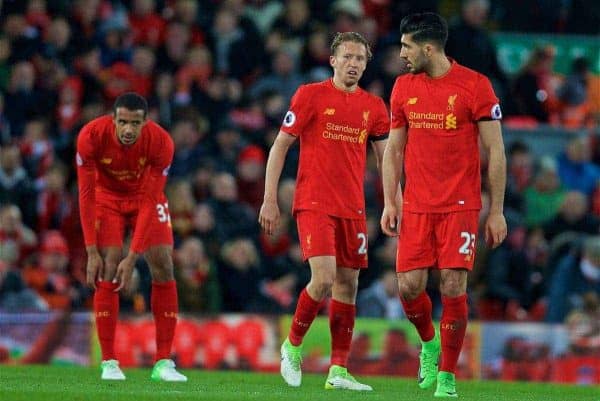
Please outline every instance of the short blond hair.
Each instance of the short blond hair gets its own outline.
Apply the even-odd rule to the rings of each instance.
[[[338,47],[344,42],[352,42],[362,44],[365,46],[367,54],[367,60],[372,60],[372,53],[369,42],[358,32],[337,32],[332,42],[330,47],[332,55],[335,55]]]

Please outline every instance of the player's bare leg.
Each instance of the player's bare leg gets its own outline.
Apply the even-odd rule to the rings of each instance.
[[[170,359],[171,349],[176,327],[178,310],[178,302],[176,286],[174,278],[172,258],[172,247],[168,245],[157,245],[149,248],[143,255],[148,263],[152,277],[151,306],[156,328],[156,342],[157,348],[156,361],[152,371],[151,378],[156,381],[183,382],[187,381],[187,377],[176,370],[174,361]]]

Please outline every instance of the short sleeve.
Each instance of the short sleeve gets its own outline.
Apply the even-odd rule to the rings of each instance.
[[[402,85],[400,79],[396,79],[392,92],[390,99],[390,106],[391,110],[390,114],[391,118],[391,129],[403,127],[407,125],[407,123],[403,108],[404,103],[403,100],[404,97]]]
[[[387,108],[385,104],[381,98],[377,97],[374,102],[374,115],[373,124],[370,133],[370,138],[375,139],[378,137],[384,136],[389,133],[390,123],[390,119],[389,114]]]
[[[479,75],[476,85],[473,100],[472,110],[473,120],[476,121],[495,120],[499,120],[502,118],[502,114],[498,99],[494,92],[493,88],[489,79],[482,75]]]
[[[282,131],[294,136],[300,136],[305,130],[312,117],[312,103],[306,86],[300,86],[292,98],[290,103],[290,107],[285,116],[281,126],[281,131]]]

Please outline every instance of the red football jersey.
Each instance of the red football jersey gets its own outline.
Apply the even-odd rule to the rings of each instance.
[[[481,192],[480,161],[478,141],[479,131],[476,123],[483,120],[497,120],[501,118],[500,107],[490,82],[485,76],[452,61],[451,68],[443,77],[433,78],[424,73],[403,75],[397,78],[391,96],[391,129],[407,126],[407,141],[404,154],[404,169],[406,178],[403,197],[404,209],[412,212],[441,213],[465,210],[479,210],[481,206]]]
[[[122,145],[117,138],[112,116],[107,115],[91,121],[82,128],[77,140],[77,153],[76,158],[78,178],[81,222],[86,246],[96,244],[95,220],[96,222],[95,205],[96,195],[105,199],[140,198],[140,208],[131,247],[135,251],[140,251],[147,224],[156,212],[156,206],[164,197],[163,191],[174,152],[174,144],[169,134],[157,124],[147,120],[137,141],[132,145]]]
[[[389,115],[383,100],[359,88],[350,93],[336,88],[331,79],[321,82],[300,86],[291,100],[290,110],[286,114],[281,130],[289,134],[300,138],[300,155],[293,211],[303,210],[317,210],[336,217],[355,219],[365,218],[365,205],[363,184],[365,171],[367,145],[368,139],[385,136],[389,130]]]

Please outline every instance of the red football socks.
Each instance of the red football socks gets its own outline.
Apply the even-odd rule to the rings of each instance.
[[[114,351],[114,342],[119,310],[119,294],[113,290],[117,288],[118,284],[105,281],[100,281],[96,283],[97,288],[94,294],[93,305],[98,336],[101,348],[102,360],[116,359]]]
[[[331,364],[346,367],[351,344],[355,320],[356,308],[354,304],[348,304],[332,299],[330,304],[329,317],[330,330],[332,345]]]
[[[305,335],[316,316],[321,306],[321,302],[315,300],[310,297],[305,288],[300,294],[288,337],[291,344],[297,346],[301,344]]]
[[[432,305],[431,300],[427,293],[424,291],[416,298],[412,300],[407,300],[401,297],[400,298],[405,313],[409,321],[411,321],[417,330],[422,341],[429,341],[433,339],[435,335],[435,331],[432,319]]]
[[[442,296],[442,303],[443,309],[440,323],[441,345],[441,359],[440,370],[442,371],[454,373],[461,350],[466,331],[468,315],[467,296],[468,295],[464,294],[455,298]]]
[[[176,284],[174,280],[162,283],[152,281],[151,302],[151,307],[154,318],[156,330],[156,344],[157,348],[156,357],[156,361],[163,359],[169,359],[171,354],[171,349],[177,323],[178,303]]]

